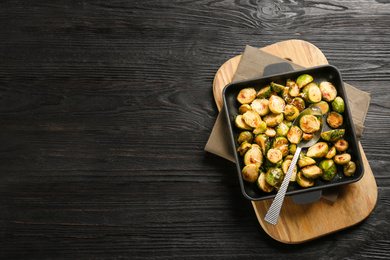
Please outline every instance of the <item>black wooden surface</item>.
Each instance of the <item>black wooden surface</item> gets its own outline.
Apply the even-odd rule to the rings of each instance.
[[[0,258],[5,259],[102,259],[125,258],[176,259],[195,258],[226,259],[388,259],[390,252],[390,175],[388,170],[390,166],[390,94],[390,2],[385,0],[341,1],[105,1],[2,0],[0,4],[0,136]],[[331,64],[339,68],[345,81],[371,94],[371,103],[365,123],[366,128],[361,142],[378,184],[378,202],[372,214],[359,225],[304,244],[286,245],[273,240],[261,229],[250,203],[242,197],[233,164],[203,150],[217,115],[212,92],[212,82],[217,69],[227,60],[243,52],[246,44],[261,47],[287,39],[301,39],[311,42],[321,49]]]

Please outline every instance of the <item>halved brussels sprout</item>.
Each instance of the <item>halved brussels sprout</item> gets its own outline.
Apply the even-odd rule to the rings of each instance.
[[[321,125],[319,120],[313,115],[303,115],[299,120],[299,125],[302,131],[306,133],[313,133],[319,130]]]
[[[244,164],[246,165],[253,164],[260,168],[263,162],[263,155],[259,146],[255,144],[252,144],[251,148],[245,153],[244,158]]]
[[[284,137],[277,137],[273,140],[272,147],[272,148],[280,150],[282,152],[282,156],[284,157],[288,155],[289,151],[288,150],[288,144],[289,144],[288,140]]]
[[[324,115],[329,111],[329,104],[325,101],[321,101],[317,103],[315,103],[313,104],[308,107],[312,106],[316,106],[320,108],[322,112],[323,116]]]
[[[321,133],[321,138],[326,141],[333,142],[334,142],[340,139],[344,136],[345,132],[345,129],[336,129]]]
[[[306,107],[305,102],[301,97],[295,97],[289,104],[294,106],[298,108],[299,112],[303,111],[305,108]]]
[[[254,164],[248,164],[250,165],[246,165],[242,170],[242,176],[244,180],[248,182],[253,183],[258,179],[260,171],[258,167]]]
[[[283,99],[287,104],[290,103],[293,99],[293,98],[289,93],[289,88],[287,87],[285,87],[284,90],[282,90],[281,94],[280,94]]]
[[[292,160],[294,156],[295,155],[289,154],[283,159],[288,160]]]
[[[248,126],[245,122],[243,118],[243,115],[237,115],[235,119],[235,125],[239,128],[245,130],[252,130],[252,127]]]
[[[276,130],[274,128],[268,127],[267,128],[267,129],[265,133],[265,135],[266,135],[271,138],[276,136]]]
[[[292,160],[288,160],[290,159],[286,160],[282,163],[282,170],[284,174],[285,175],[286,175],[289,168],[291,164]],[[298,169],[297,165],[295,165],[293,169],[293,171],[292,175],[290,179],[291,182],[295,182],[296,180],[296,176]]]
[[[261,99],[263,99],[268,98],[271,94],[271,87],[269,86],[265,86],[267,87],[264,87],[261,89],[260,90],[257,94],[257,97]]]
[[[271,82],[270,85],[273,91],[277,93],[279,93],[286,87],[282,85],[274,82]]]
[[[296,176],[296,181],[298,184],[299,185],[304,188],[310,187],[314,185],[315,181],[313,179],[309,179],[305,177],[304,176],[302,172],[303,171],[299,171]]]
[[[306,141],[309,141],[310,140],[314,137],[314,133],[306,133],[304,132],[302,136],[302,139]]]
[[[316,163],[315,159],[312,158],[305,155],[301,153],[298,161],[298,166],[301,168],[312,165],[315,165]]]
[[[291,121],[293,121],[299,114],[299,109],[297,107],[290,104],[289,104],[285,106],[284,116],[286,120]]]
[[[237,139],[238,143],[240,143],[240,144],[245,141],[251,143],[253,139],[253,134],[249,131],[244,131],[240,133]]]
[[[290,142],[294,144],[298,144],[301,141],[303,132],[302,131],[298,126],[293,125],[289,130],[287,136],[287,138]]]
[[[273,163],[266,158],[264,159],[263,168],[267,171],[272,168],[281,168],[283,161],[283,160],[278,161],[280,162],[274,163]]]
[[[279,114],[283,112],[285,108],[285,102],[281,97],[274,95],[269,98],[269,109],[272,113],[277,114]]]
[[[335,163],[342,165],[348,164],[351,160],[351,155],[348,153],[342,153],[344,154],[339,154],[334,156],[333,161],[334,159]]]
[[[279,187],[281,184],[284,178],[284,175],[281,169],[279,168],[270,168],[267,172],[265,176],[266,182],[270,185],[274,187]]]
[[[292,97],[296,97],[298,96],[300,91],[298,86],[295,81],[289,80],[288,80],[286,85],[289,89],[288,90],[289,95]]]
[[[327,159],[321,161],[318,166],[323,172],[321,176],[321,178],[327,181],[329,181],[333,179],[337,172],[337,168],[336,165],[332,159]]]
[[[331,159],[335,156],[337,151],[336,152],[336,147],[334,146],[332,146],[329,150],[327,154],[325,156],[326,159]]]
[[[323,172],[317,165],[309,165],[311,166],[307,166],[302,169],[301,169],[303,176],[309,179],[315,179],[321,176]]]
[[[294,155],[296,151],[297,145],[293,143],[290,143],[289,146],[289,153],[293,155]]]
[[[303,88],[302,91],[309,102],[310,103],[315,103],[320,102],[322,98],[322,94],[320,89],[317,84],[312,82],[313,83],[310,83]]]
[[[255,89],[253,88],[245,88],[241,90],[240,91],[237,96],[237,99],[239,103],[244,104],[248,104],[250,103],[256,98],[257,94]]]
[[[262,120],[259,114],[253,111],[247,111],[242,115],[243,117],[244,122],[249,126],[253,128],[256,128]]]
[[[306,155],[309,157],[316,158],[320,158],[325,156],[328,152],[329,148],[328,149],[328,144],[325,142],[319,142],[309,147]]]
[[[334,143],[335,149],[339,152],[344,152],[348,149],[349,145],[347,141],[343,139],[340,139]]]
[[[342,97],[338,96],[332,101],[331,105],[332,105],[333,112],[334,111],[338,113],[343,113],[345,109],[345,103]]]
[[[239,111],[240,114],[243,114],[248,111],[252,110],[251,106],[248,104],[244,104],[240,106],[238,111]]]
[[[265,133],[267,129],[267,125],[266,122],[262,121],[261,121],[253,131],[254,134],[260,134]]]
[[[275,127],[276,132],[276,136],[283,136],[283,137],[287,136],[288,131],[290,127],[288,123],[287,125],[287,121],[283,121]]]
[[[322,95],[322,98],[326,101],[330,102],[334,100],[335,99],[337,95],[337,91],[335,87],[334,87],[332,83],[326,81],[322,81],[324,82],[321,82],[319,87],[321,91]]]
[[[345,176],[349,177],[353,175],[355,173],[356,169],[356,165],[353,161],[349,161],[348,163],[343,166],[343,172]]]
[[[263,155],[264,155],[265,157],[266,153],[270,147],[271,143],[270,144],[269,137],[267,135],[263,134],[258,134],[260,135],[256,135],[255,139],[254,137],[254,142],[259,146],[261,150]]]
[[[267,158],[270,162],[275,164],[279,162],[283,159],[283,155],[281,151],[278,149],[272,148],[267,151]]]
[[[260,174],[257,180],[257,185],[259,189],[265,192],[269,193],[273,191],[274,189],[274,187],[270,185],[266,182],[266,174],[264,172],[260,172]]]
[[[241,143],[239,147],[238,146],[237,151],[241,156],[245,156],[243,155],[250,149],[252,145],[249,143],[245,141],[246,142]]]
[[[304,75],[301,75],[297,78],[296,83],[298,85],[299,89],[300,89],[306,85],[313,81],[313,77],[311,75],[307,74],[302,74]]]
[[[283,113],[275,114],[276,113],[271,113],[269,114],[268,114],[263,117],[263,121],[266,122],[267,126],[270,127],[275,127],[283,121],[284,119]]]
[[[251,109],[256,112],[261,116],[267,115],[270,112],[269,107],[269,100],[267,99],[255,99],[251,104]]]
[[[343,116],[340,114],[334,111],[332,111],[328,114],[327,121],[328,125],[333,128],[337,128],[341,126],[343,123]]]

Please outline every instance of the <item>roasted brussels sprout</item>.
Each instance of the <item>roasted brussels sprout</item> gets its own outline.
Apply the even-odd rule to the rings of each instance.
[[[334,129],[336,130],[332,130],[325,132],[321,133],[321,138],[326,141],[330,142],[334,142],[340,139],[344,136],[345,132],[345,129]]]
[[[287,104],[291,102],[293,99],[292,95],[291,97],[289,93],[289,88],[287,87],[285,87],[284,90],[282,90],[281,94],[280,94],[283,99]]]
[[[285,106],[285,102],[281,97],[274,95],[269,98],[269,108],[272,113],[277,114],[281,114],[284,110]]]
[[[248,104],[244,104],[240,106],[239,109],[239,113],[242,114],[243,114],[248,111],[252,110],[251,106]]]
[[[316,160],[301,153],[299,158],[298,163],[299,168],[303,168],[307,166],[314,165],[316,164]]]
[[[321,176],[322,179],[328,181],[332,180],[336,174],[337,173],[337,169],[336,165],[332,159],[325,159],[320,162],[318,166],[322,171],[323,172]]]
[[[335,146],[332,146],[329,150],[328,152],[325,156],[326,159],[331,159],[335,156],[337,151]]]
[[[259,114],[253,111],[247,111],[242,115],[245,123],[252,128],[256,128],[262,120]]]
[[[290,142],[294,144],[298,144],[301,141],[303,132],[302,131],[298,126],[293,125],[289,130],[287,136],[287,138]]]
[[[275,127],[276,132],[276,136],[283,136],[283,137],[287,136],[288,131],[290,127],[288,123],[286,122],[288,121],[283,121]]]
[[[242,104],[248,104],[250,103],[256,98],[257,94],[255,89],[253,88],[244,88],[238,93],[237,98],[238,102]]]
[[[333,161],[334,159],[335,163],[342,165],[348,164],[351,160],[351,155],[348,153],[342,153],[344,154],[339,154],[334,156]]]
[[[313,179],[309,179],[305,177],[304,176],[302,172],[302,170],[298,172],[296,176],[296,181],[298,184],[299,185],[304,188],[310,187],[314,185],[315,181]]]
[[[261,121],[253,131],[254,134],[260,134],[265,133],[267,129],[267,125],[266,122],[262,121]]]
[[[285,175],[286,175],[289,168],[291,164],[292,160],[288,160],[290,159],[286,160],[282,163],[282,170],[284,174]],[[295,165],[293,169],[293,171],[292,175],[290,179],[291,182],[295,182],[296,180],[296,176],[298,169],[297,165]]]
[[[268,98],[271,94],[271,88],[270,86],[266,86],[261,89],[260,90],[257,94],[257,97],[261,99],[263,99]]]
[[[302,90],[302,92],[310,104],[311,103],[316,103],[321,101],[322,97],[321,91],[317,84],[312,82],[305,86]]]
[[[270,168],[267,172],[265,176],[266,182],[270,185],[274,187],[279,187],[281,184],[284,178],[284,175],[281,169],[279,168]]]
[[[319,130],[321,125],[320,121],[313,115],[303,115],[299,120],[299,125],[302,131],[306,133],[313,133]]]
[[[259,146],[261,150],[263,155],[264,155],[265,157],[266,153],[270,147],[271,143],[270,144],[269,137],[267,135],[263,134],[258,134],[260,135],[256,135],[254,141]]]
[[[244,180],[248,182],[253,183],[258,179],[260,171],[258,167],[254,164],[248,164],[250,165],[246,165],[242,170],[242,176]]]
[[[296,151],[297,145],[293,143],[290,143],[289,146],[289,153],[292,155],[294,155]]]
[[[334,111],[338,113],[343,113],[345,109],[345,103],[343,99],[339,96],[338,96],[332,101],[331,105],[332,105],[333,112]]]
[[[244,156],[245,153],[250,149],[252,145],[249,143],[245,141],[244,142],[243,141],[237,149],[237,153],[238,151],[240,155],[243,156]]]
[[[322,81],[324,82],[321,82],[319,87],[321,91],[322,95],[322,97],[325,101],[330,102],[331,102],[335,99],[337,95],[337,91],[335,87],[334,87],[332,83],[326,81]]]
[[[339,152],[344,152],[348,149],[349,145],[347,141],[343,139],[340,139],[334,143],[335,149]]]
[[[271,127],[267,127],[267,129],[265,133],[265,135],[266,135],[271,138],[276,136],[276,131],[275,129]]]
[[[307,133],[303,132],[302,139],[306,141],[307,141],[311,140],[314,136],[314,133]]]
[[[288,155],[289,151],[288,150],[288,144],[289,144],[288,140],[284,137],[277,137],[273,140],[272,147],[272,148],[280,150],[282,152],[282,156],[284,157]]]
[[[266,171],[267,171],[272,168],[281,168],[283,161],[283,160],[278,161],[280,162],[274,163],[273,163],[266,158],[264,160],[263,166]]]
[[[272,148],[267,151],[267,158],[270,162],[275,164],[279,162],[283,159],[283,155],[281,151],[278,149]]]
[[[270,185],[266,182],[266,174],[264,172],[260,172],[260,174],[258,178],[256,183],[257,183],[258,188],[263,191],[269,193],[273,191],[274,189],[274,187]]]
[[[267,126],[270,127],[275,127],[283,121],[284,119],[283,113],[276,114],[274,113],[270,113],[263,117],[263,121],[266,122]]]
[[[271,82],[270,85],[271,87],[274,92],[278,93],[282,92],[285,87],[285,86],[282,85],[274,82]]]
[[[311,166],[307,166],[301,169],[303,176],[308,179],[315,179],[321,176],[322,174],[322,170],[316,165],[309,165]]]
[[[328,115],[327,120],[328,125],[333,128],[337,128],[341,126],[343,123],[343,116],[340,114],[334,111],[330,111]]]
[[[286,120],[291,121],[292,121],[299,115],[299,111],[297,107],[290,104],[289,104],[285,106],[284,116]]]
[[[288,94],[292,97],[296,97],[298,96],[300,91],[298,86],[295,81],[289,80],[288,80],[286,84],[286,85],[289,89],[288,90]]]
[[[324,115],[329,111],[329,104],[325,101],[320,101],[320,102],[310,105],[311,106],[316,106],[320,108],[322,112],[323,116]]]
[[[261,147],[256,144],[252,144],[251,148],[245,153],[244,158],[244,163],[245,165],[254,164],[259,168],[260,168],[263,162],[263,155],[260,148]]]
[[[355,173],[356,169],[356,165],[353,161],[349,161],[348,163],[343,166],[343,172],[345,176],[349,177],[353,175]]]
[[[245,122],[243,118],[243,115],[237,115],[235,119],[235,125],[239,128],[245,130],[252,130],[252,127],[248,126]]]
[[[301,97],[295,97],[290,103],[290,105],[292,105],[298,108],[299,112],[303,111],[305,108],[306,107],[305,102]]]
[[[269,100],[267,99],[261,99],[257,98],[250,105],[252,110],[256,112],[261,116],[264,116],[270,113],[269,106]]]
[[[325,156],[328,152],[328,144],[325,142],[319,142],[309,147],[307,153],[305,154],[309,157],[316,158],[320,158]]]
[[[313,77],[311,75],[307,74],[302,74],[304,75],[300,75],[296,80],[296,84],[298,85],[299,89],[300,89],[306,85],[313,81]]]
[[[245,141],[251,143],[253,139],[253,134],[249,131],[244,131],[240,133],[238,138],[237,140],[239,144],[240,142],[240,144]]]

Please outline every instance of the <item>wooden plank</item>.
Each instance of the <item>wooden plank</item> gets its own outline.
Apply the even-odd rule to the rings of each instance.
[[[273,200],[257,201],[251,201],[259,222],[266,233],[276,240],[284,243],[293,244],[309,241],[320,237],[352,226],[362,221],[369,216],[376,204],[377,198],[377,189],[376,182],[360,142],[359,144],[362,155],[365,171],[363,178],[358,182],[340,187],[339,196],[336,202],[332,203],[324,199],[321,199],[315,203],[300,205],[293,203],[291,199],[287,197],[282,208],[278,224],[274,226],[264,221],[264,217]],[[327,64],[326,58],[318,48],[309,42],[298,40],[289,40],[261,48],[263,50],[306,67],[310,67]],[[215,75],[213,87],[214,97],[218,108],[220,111],[223,102],[222,97],[222,91],[226,84],[230,83],[241,59],[241,55],[229,60],[222,65]]]

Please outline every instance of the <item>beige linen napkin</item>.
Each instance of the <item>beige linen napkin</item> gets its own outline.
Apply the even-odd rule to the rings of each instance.
[[[291,64],[294,70],[303,69],[304,67],[266,52],[250,46],[246,46],[244,53],[232,81],[233,82],[262,76],[265,67],[271,64],[283,62],[287,62]],[[224,158],[232,162],[235,162],[226,120],[223,109],[222,109],[218,116],[206,145],[205,150]],[[344,82],[344,86],[346,90],[349,106],[351,111],[357,137],[361,138],[364,128],[364,123],[370,102],[370,97],[369,93],[360,90]],[[337,199],[337,193],[333,192],[328,197],[329,200],[334,201]],[[323,192],[323,197],[325,197],[327,192]]]

